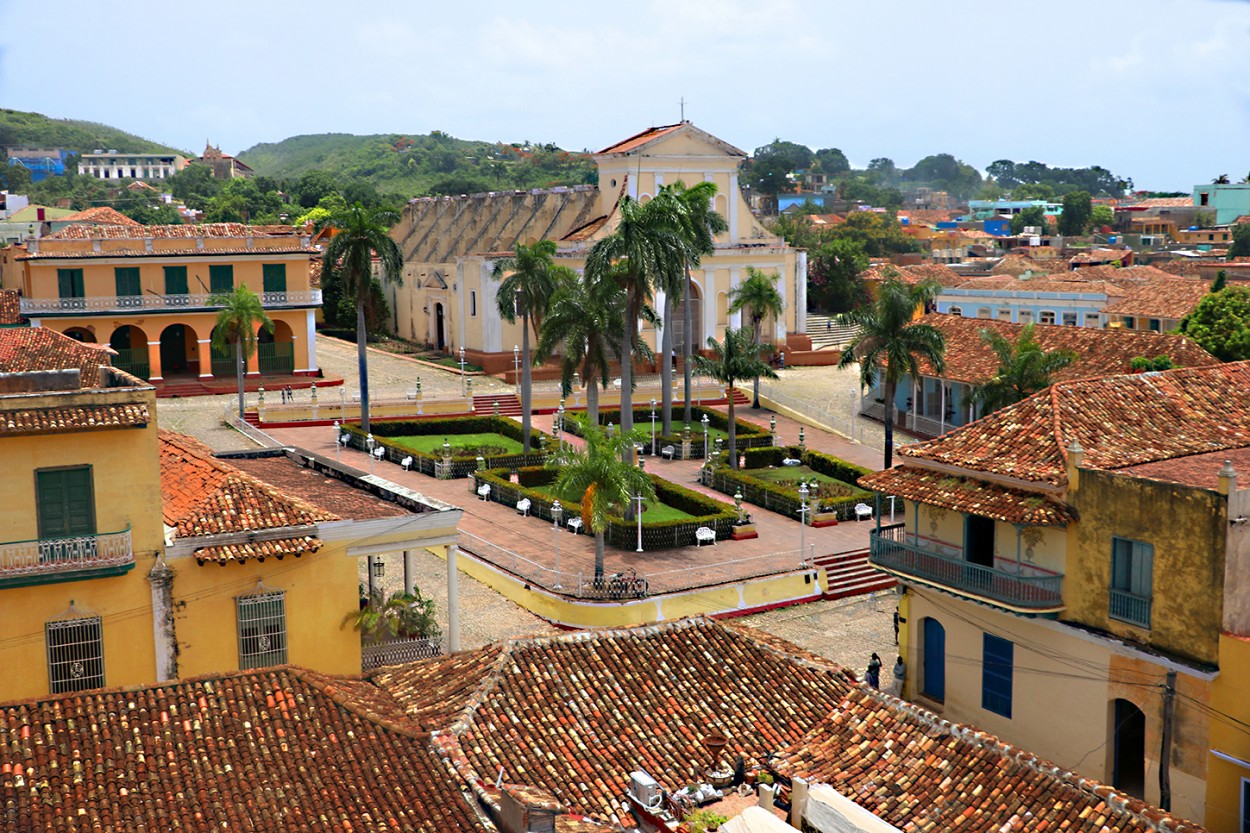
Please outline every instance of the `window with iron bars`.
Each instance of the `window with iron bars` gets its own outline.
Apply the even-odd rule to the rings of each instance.
[[[57,694],[101,687],[105,684],[101,617],[93,616],[50,622],[45,624],[49,679],[52,694]]]
[[[285,618],[285,591],[266,591],[261,593],[236,598],[236,614],[239,644],[239,669],[247,669],[287,663],[287,638]]]

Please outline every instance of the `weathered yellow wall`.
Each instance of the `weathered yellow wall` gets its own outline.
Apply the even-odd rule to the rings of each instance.
[[[1066,554],[1066,529],[1034,527],[1025,530],[1020,534],[1018,547],[1016,528],[1010,524],[999,522],[995,524],[995,557],[1005,563],[997,564],[1001,569],[1014,569],[1017,558],[1025,565],[1056,572],[1063,572]],[[906,517],[909,532],[917,531],[920,537],[931,544],[940,545],[947,554],[962,558],[965,517],[963,513],[928,505],[919,505],[919,528],[915,524],[914,503]]]
[[[80,614],[97,614],[102,617],[106,684],[113,686],[152,681],[155,675],[150,589],[146,576],[162,546],[161,506],[156,427],[33,436],[6,436],[0,439],[0,507],[0,543],[38,539],[34,470],[87,464],[92,466],[97,532],[112,533],[131,527],[136,566],[123,576],[0,589],[0,666],[12,671],[0,680],[0,700],[45,696],[50,693],[44,624],[69,612],[71,599]],[[73,401],[145,401],[155,418],[155,401],[151,391],[74,394]],[[43,403],[68,397],[43,397]]]
[[[176,631],[180,650],[179,675],[185,677],[238,669],[238,633],[236,623],[235,597],[256,593],[259,581],[268,590],[285,590],[288,662],[328,673],[360,673],[360,635],[349,626],[340,628],[344,616],[358,609],[358,560],[345,556],[343,546],[325,545],[319,552],[302,556],[225,564],[199,564],[192,558],[175,558],[168,563],[175,574],[173,585]]]
[[[923,662],[923,619],[936,618],[946,631],[946,698],[942,705],[916,695],[916,701],[937,711],[950,720],[974,725],[1059,765],[1108,784],[1112,783],[1111,702],[1122,697],[1133,701],[1146,714],[1146,801],[1159,804],[1158,765],[1162,719],[1162,687],[1167,669],[1160,663],[1114,653],[1111,641],[1085,636],[1054,623],[997,612],[985,606],[962,602],[940,592],[911,587],[907,595],[909,687],[914,696],[919,691]],[[1207,724],[1205,714],[1185,697],[1206,703],[1211,685],[1202,674],[1179,674],[1178,692],[1171,777],[1174,812],[1189,819],[1201,819],[1205,800],[1205,747]],[[987,632],[1014,642],[1012,718],[981,709],[983,634]]]
[[[1250,636],[1241,636],[1224,633],[1220,639],[1220,672],[1211,689],[1210,707],[1225,717],[1213,717],[1209,723],[1208,781],[1205,826],[1213,833],[1241,833],[1240,817],[1242,781],[1250,778],[1250,731],[1246,727],[1250,722]]]
[[[1068,496],[1081,521],[1074,526],[1064,585],[1066,608],[1062,618],[1116,634],[1124,638],[1212,665],[1217,664],[1227,519],[1225,499],[1216,492],[1096,471],[1081,470],[1078,490]],[[1154,545],[1152,627],[1148,630],[1108,618],[1112,539],[1113,535]]]

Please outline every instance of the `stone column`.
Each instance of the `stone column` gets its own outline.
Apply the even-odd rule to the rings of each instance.
[[[449,653],[454,653],[460,651],[460,634],[458,584],[458,545],[452,544],[446,547],[448,605],[448,623],[447,632]]]
[[[211,339],[201,339],[197,341],[197,354],[199,365],[199,378],[203,379],[212,378],[211,349]]]
[[[160,340],[152,342],[148,342],[149,362],[150,369],[149,376],[149,381],[163,381],[162,373],[160,351]]]
[[[807,315],[808,303],[807,299],[808,283],[808,257],[806,251],[799,251],[796,256],[795,328],[797,334],[807,334]]]
[[[413,595],[415,586],[414,577],[415,566],[413,553],[406,549],[403,553],[404,583],[404,590],[407,595]]]
[[[166,564],[163,557],[158,557],[155,565],[147,577],[151,585],[151,594],[157,681],[178,679],[177,649],[172,588],[174,573]]]

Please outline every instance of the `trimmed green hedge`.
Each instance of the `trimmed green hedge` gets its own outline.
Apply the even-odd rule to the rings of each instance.
[[[692,409],[691,438],[691,459],[704,458],[705,454],[701,419],[704,414],[708,415],[710,427],[728,431],[728,416],[716,410],[695,405]],[[736,422],[736,446],[740,454],[745,449],[772,446],[772,436],[766,429],[738,418]],[[634,409],[635,430],[643,433],[644,447],[650,451],[650,407]],[[657,448],[671,444],[680,452],[682,440],[681,428],[685,426],[677,419],[673,423],[675,434],[665,435],[658,432],[658,411],[656,443]],[[584,436],[584,429],[587,419],[584,412],[566,413],[564,420],[565,430],[577,436]],[[602,427],[610,423],[620,427],[620,408],[600,409],[598,422]]]
[[[659,501],[696,517],[688,521],[643,522],[643,549],[647,551],[695,545],[695,529],[704,526],[714,529],[721,540],[730,537],[736,514],[733,507],[694,491],[674,484],[655,475],[650,475]],[[517,470],[518,482],[511,482],[509,468],[498,468],[473,473],[474,491],[484,483],[492,485],[491,500],[513,507],[523,497],[531,500],[530,514],[550,522],[552,499],[534,489],[553,483],[559,472],[542,466],[531,466]],[[604,540],[613,547],[633,550],[637,542],[637,524],[624,518],[610,517]],[[561,501],[564,523],[570,518],[581,513],[581,502]]]
[[[780,466],[784,458],[799,459],[814,471],[841,481],[849,491],[845,497],[827,498],[808,504],[813,512],[835,512],[839,520],[854,520],[854,506],[873,497],[874,493],[857,487],[859,477],[872,473],[870,469],[859,466],[821,452],[789,446],[748,450],[744,455],[746,467],[750,469]],[[703,472],[704,484],[730,496],[739,490],[746,502],[798,519],[802,504],[796,489],[749,475],[725,466]]]
[[[385,449],[383,459],[399,465],[406,456],[414,457],[413,468],[427,475],[436,476],[435,464],[442,461],[442,455],[412,450],[386,441],[392,437],[497,433],[522,443],[524,436],[520,425],[508,418],[489,415],[476,415],[416,420],[374,421],[370,427],[376,443]],[[545,451],[536,450],[526,454],[493,455],[485,458],[489,467],[505,467],[510,469],[542,464],[546,457]],[[477,469],[476,455],[456,454],[453,448],[452,469],[448,476],[454,478],[465,477]],[[340,429],[350,437],[349,446],[367,452],[367,434],[357,424],[345,423]],[[531,430],[531,448],[542,449],[549,438],[540,431]]]

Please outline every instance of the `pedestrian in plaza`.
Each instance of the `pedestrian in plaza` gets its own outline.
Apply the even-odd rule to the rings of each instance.
[[[779,353],[779,367],[784,370],[785,367],[785,355],[784,351]]]
[[[287,402],[289,403],[293,402],[293,389],[288,385],[285,390],[286,392]]]
[[[900,619],[897,605],[893,615],[894,644],[899,646]]]
[[[893,693],[897,696],[901,698],[903,694],[906,672],[906,666],[901,656],[898,656],[893,671],[894,684]]]
[[[866,676],[866,680],[870,686],[876,689],[880,689],[880,673],[882,665],[882,661],[877,653],[873,652],[867,667]]]

